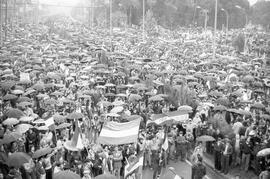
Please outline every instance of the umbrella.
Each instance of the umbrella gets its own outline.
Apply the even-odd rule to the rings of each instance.
[[[33,101],[29,98],[24,96],[17,99],[18,104],[19,103],[24,102],[29,102]]]
[[[96,104],[98,105],[100,105],[98,106],[103,105],[105,107],[111,106],[112,104],[108,101],[101,101]]]
[[[59,124],[65,122],[66,117],[62,115],[58,114],[55,114],[53,117],[53,118],[55,122],[55,123]]]
[[[41,91],[45,89],[45,85],[41,83],[36,83],[38,84],[35,84],[31,87],[36,90]]]
[[[17,89],[15,90],[13,90],[12,93],[16,95],[23,94],[24,92],[24,91]]]
[[[81,179],[81,177],[75,173],[70,171],[66,171],[68,170],[64,171],[61,171],[54,174],[53,179]]]
[[[39,158],[46,155],[51,153],[54,149],[49,147],[45,148],[43,148],[38,150],[34,152],[32,157],[35,158]]]
[[[15,118],[8,118],[2,122],[3,125],[10,126],[15,125],[19,123],[19,122],[20,121]]]
[[[270,115],[266,114],[264,114],[260,116],[261,118],[269,120],[270,119]]]
[[[121,106],[125,104],[125,102],[118,100],[119,101],[115,101],[111,104],[114,106]]]
[[[215,140],[212,136],[204,135],[203,136],[197,137],[196,140],[199,141],[205,142],[208,141],[215,141]]]
[[[32,125],[28,124],[20,124],[16,126],[15,129],[16,132],[22,134],[29,130],[29,129],[33,127]]]
[[[163,99],[161,96],[157,95],[155,96],[153,96],[149,98],[149,101],[162,101]]]
[[[24,112],[20,110],[15,108],[11,108],[7,109],[7,111],[3,114],[6,114],[4,115],[10,118],[17,118],[18,119],[26,115],[23,113]]]
[[[138,101],[142,99],[142,97],[140,95],[136,94],[130,94],[129,99],[129,101]]]
[[[251,116],[252,115],[251,112],[244,110],[241,109],[237,111],[237,113],[242,115]]]
[[[262,104],[257,102],[257,103],[252,104],[251,107],[251,108],[262,109],[266,107]]]
[[[29,116],[24,116],[20,118],[19,121],[24,122],[29,122],[34,120],[34,118]]]
[[[115,107],[109,112],[114,113],[118,113],[123,111],[124,110],[123,106],[117,106]]]
[[[31,157],[25,153],[21,152],[16,152],[10,155],[9,156],[7,162],[8,166],[10,166],[18,168],[22,166],[23,164],[28,163],[29,163],[29,162],[31,159]]]
[[[220,97],[222,98],[218,98],[215,102],[220,105],[228,106],[230,103],[229,99],[228,99],[225,97]]]
[[[69,119],[79,119],[83,118],[83,114],[78,112],[73,112],[75,113],[71,113],[66,117]]]
[[[7,90],[14,86],[15,86],[16,82],[14,81],[5,81],[7,82],[0,83],[1,88],[5,90]]]
[[[242,81],[247,83],[250,82],[254,81],[254,77],[250,75],[248,75],[244,77]]]
[[[17,96],[12,94],[6,94],[3,98],[3,100],[12,100],[17,98]]]
[[[225,111],[226,109],[226,107],[222,105],[218,105],[213,107],[215,108],[212,110],[219,111]]]
[[[12,142],[17,140],[22,137],[21,134],[20,134],[16,132],[12,132],[10,133],[9,133],[5,135],[4,136],[2,142],[4,144],[8,144]]]
[[[264,157],[268,155],[270,155],[270,148],[266,148],[264,149],[263,149],[257,153],[257,156],[260,157]]]
[[[51,94],[51,95],[56,96],[62,96],[64,94],[61,92],[56,91],[52,93]]]
[[[96,179],[117,179],[117,177],[113,175],[109,174],[103,174],[102,175],[98,175],[98,176],[94,178]]]
[[[220,92],[216,91],[211,91],[209,94],[209,96],[218,97],[220,97],[224,95]]]
[[[181,111],[185,111],[192,112],[193,110],[193,108],[192,107],[187,105],[185,105],[178,107],[178,109],[176,110]]]
[[[61,129],[66,128],[71,126],[71,124],[69,123],[63,123],[55,127],[55,129]]]
[[[23,101],[25,102],[21,102],[16,106],[21,107],[23,108],[27,106],[32,106],[32,103],[31,102]]]

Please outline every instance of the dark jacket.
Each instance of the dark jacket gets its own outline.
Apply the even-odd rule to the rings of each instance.
[[[202,163],[198,163],[192,166],[192,178],[190,179],[202,179],[206,174],[206,168]]]

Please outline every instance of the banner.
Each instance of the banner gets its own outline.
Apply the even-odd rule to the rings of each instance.
[[[126,165],[125,168],[125,177],[124,177],[125,179],[130,175],[138,168],[141,166],[143,166],[144,157],[142,156],[138,159],[140,160],[135,161],[135,163]]]
[[[21,72],[20,75],[20,81],[30,81],[30,77],[29,73],[25,73]]]

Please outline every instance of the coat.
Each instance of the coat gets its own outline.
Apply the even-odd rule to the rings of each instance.
[[[203,178],[206,174],[206,168],[202,163],[198,163],[192,166],[192,175],[191,179],[203,179]]]

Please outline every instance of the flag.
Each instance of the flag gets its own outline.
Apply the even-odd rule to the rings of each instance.
[[[177,175],[175,175],[174,179],[182,179]]]
[[[53,117],[48,118],[45,122],[45,125],[49,128],[51,126],[55,124],[54,121]]]
[[[138,168],[141,166],[143,166],[144,157],[142,156],[132,164],[129,164],[125,166],[125,177],[124,177],[125,179],[130,175]]]
[[[164,149],[166,151],[168,148],[168,138],[166,133],[165,135],[165,139],[162,145],[162,149]]]

